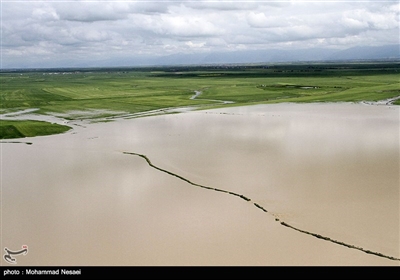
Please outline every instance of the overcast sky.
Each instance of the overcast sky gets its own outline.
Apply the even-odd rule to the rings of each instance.
[[[69,1],[61,0],[33,1],[1,0],[1,68],[34,67],[66,67],[85,63],[89,66],[102,66],[102,62],[112,59],[129,59],[137,57],[158,56],[179,53],[189,53],[254,49],[328,47],[341,49],[356,46],[376,46],[399,43],[399,0],[385,1],[297,1],[154,1],[85,1],[81,0]]]

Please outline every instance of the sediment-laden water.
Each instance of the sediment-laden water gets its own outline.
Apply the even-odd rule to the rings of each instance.
[[[400,258],[399,223],[399,106],[377,106],[347,104],[291,104],[259,105],[156,116],[87,125],[61,135],[19,139],[1,144],[2,198],[2,247],[19,250],[23,244],[29,247],[28,254],[15,257],[20,265],[399,265],[399,261],[387,257]]]

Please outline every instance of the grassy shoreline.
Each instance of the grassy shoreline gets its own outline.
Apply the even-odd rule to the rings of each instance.
[[[42,136],[63,133],[71,129],[71,127],[55,124],[50,123],[42,121],[37,121],[29,120],[25,121],[9,120],[0,120],[0,139],[12,139],[28,137]]]
[[[70,120],[98,120],[126,115],[132,115],[150,111],[164,110],[168,108],[190,107],[207,108],[226,106],[239,106],[286,102],[300,103],[305,102],[374,102],[400,96],[399,62],[377,62],[375,63],[327,63],[272,65],[209,66],[197,67],[184,66],[168,67],[94,69],[58,69],[7,71],[0,72],[1,92],[0,91],[1,109],[2,114],[33,108],[39,108],[35,113],[44,115],[51,114]],[[65,132],[69,128],[53,124],[39,125],[33,121],[16,121],[12,124],[2,119],[0,125],[0,140],[30,136],[46,135]],[[74,114],[70,112],[97,112],[97,114]],[[191,98],[196,91],[201,91],[201,95]],[[223,100],[233,102],[232,104],[222,104]],[[400,100],[396,100],[393,104],[400,105]],[[26,131],[21,133],[21,127]]]

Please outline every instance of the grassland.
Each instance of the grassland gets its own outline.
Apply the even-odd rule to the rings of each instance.
[[[68,126],[64,126],[41,121],[17,121],[1,120],[0,131],[0,139],[8,139],[30,137],[48,135],[62,133],[67,131],[70,129]]]
[[[0,75],[1,89],[0,93],[1,113],[9,113],[31,108],[38,108],[37,114],[58,114],[69,120],[101,118],[176,107],[196,106],[203,108],[222,106],[220,101],[231,101],[233,106],[238,106],[261,103],[294,102],[346,102],[377,101],[400,96],[400,81],[399,77],[400,63],[392,62],[382,62],[380,63],[318,64],[304,64],[237,66],[179,67],[89,69],[60,69],[13,71],[2,71]],[[28,127],[32,127],[33,135],[49,134],[49,127],[38,129],[38,124],[30,121],[11,124],[3,120],[0,124],[0,139],[18,136],[17,129],[24,136],[30,135]],[[75,111],[88,111],[98,110],[99,114],[69,114]],[[200,91],[203,93],[195,99],[190,99],[194,91]],[[46,124],[54,127],[54,133],[63,132],[61,128],[51,124]],[[400,99],[394,103],[400,106]]]

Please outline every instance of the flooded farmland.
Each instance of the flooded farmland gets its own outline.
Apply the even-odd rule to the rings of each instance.
[[[2,200],[2,247],[19,250],[23,244],[29,246],[29,254],[17,256],[18,265],[247,265],[255,266],[304,265],[399,265],[400,252],[400,165],[399,126],[400,110],[398,106],[335,103],[331,104],[280,104],[225,108],[120,120],[112,122],[87,124],[64,134],[23,139],[1,144]]]

